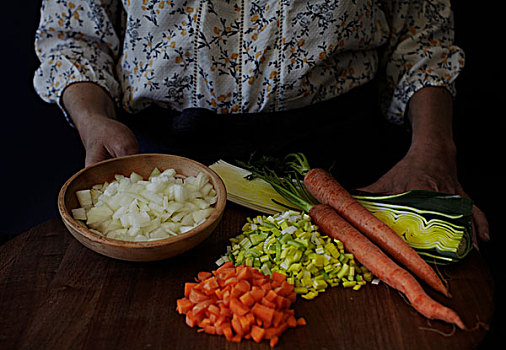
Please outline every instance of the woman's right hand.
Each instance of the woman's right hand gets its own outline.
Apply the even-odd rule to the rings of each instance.
[[[82,82],[70,85],[64,90],[63,97],[63,104],[79,133],[86,152],[85,167],[106,159],[139,153],[139,144],[133,132],[124,124],[116,120],[116,113],[113,101],[107,92],[94,83]]]
[[[85,167],[106,159],[135,154],[139,152],[139,146],[136,138],[131,130],[124,124],[116,120],[100,116],[95,116],[83,130],[79,130],[86,153],[85,162]]]

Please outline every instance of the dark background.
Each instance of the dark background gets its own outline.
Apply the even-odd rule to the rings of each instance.
[[[2,86],[1,132],[0,139],[1,160],[0,183],[4,189],[0,191],[3,200],[0,209],[0,244],[40,223],[58,216],[56,200],[59,189],[66,180],[84,165],[84,151],[76,131],[69,126],[56,106],[46,104],[35,94],[32,83],[33,74],[38,64],[33,48],[34,35],[39,19],[40,1],[29,0],[25,1],[8,1],[2,15]],[[466,67],[457,82],[458,94],[455,107],[455,137],[458,149],[459,171],[460,180],[466,191],[485,212],[490,220],[492,243],[482,245],[481,250],[485,258],[489,260],[497,285],[505,283],[505,274],[500,253],[505,250],[503,235],[504,228],[500,219],[504,209],[503,189],[505,150],[504,110],[501,103],[504,99],[499,93],[504,91],[504,57],[500,51],[504,38],[498,30],[501,23],[495,14],[498,10],[480,8],[473,2],[453,1],[456,31],[456,43],[464,49],[466,54]],[[505,323],[497,318],[492,325],[491,337],[484,342],[487,347]],[[496,297],[496,310],[503,309],[503,302]],[[504,288],[499,285],[496,295],[502,294]]]

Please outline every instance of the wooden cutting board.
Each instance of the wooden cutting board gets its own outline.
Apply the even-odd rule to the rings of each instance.
[[[183,297],[184,283],[193,280],[199,271],[210,271],[216,268],[215,262],[225,251],[229,238],[239,234],[246,218],[258,215],[254,211],[229,203],[223,219],[214,234],[192,251],[168,260],[150,263],[131,263],[104,257],[84,247],[70,235],[59,218],[44,223],[0,246],[0,348],[102,349],[269,349],[267,340],[259,344],[245,339],[239,344],[227,342],[224,337],[208,335],[186,326],[184,316],[176,313],[176,299]],[[358,291],[335,286],[309,302],[299,297],[294,305],[296,316],[304,316],[308,325],[287,330],[280,338],[277,349],[476,349],[488,332],[482,328],[467,332],[438,321],[429,321],[415,311],[398,292],[381,283],[377,285],[369,284]],[[448,280],[453,297],[450,299],[427,290],[435,299],[457,311],[468,326],[473,326],[479,321],[490,323],[494,309],[494,286],[489,267],[479,253],[473,251],[460,263],[440,268],[441,274]]]

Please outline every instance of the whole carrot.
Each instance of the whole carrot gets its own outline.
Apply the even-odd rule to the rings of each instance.
[[[356,257],[358,261],[366,267],[376,276],[387,284],[403,293],[408,299],[413,307],[424,316],[430,319],[438,319],[456,325],[462,329],[467,329],[460,317],[456,312],[442,305],[428,296],[415,278],[407,271],[399,266],[378,247],[343,218],[331,207],[325,204],[319,204],[314,206],[309,210],[309,214],[314,221],[324,233],[333,238],[341,241],[344,245],[346,249]]]
[[[307,190],[321,203],[327,204],[334,209],[343,217],[396,260],[434,289],[449,297],[449,292],[433,269],[424,261],[416,251],[412,248],[394,231],[370,212],[351,196],[338,182],[331,174],[322,169],[315,168],[308,171],[304,178],[304,184]]]

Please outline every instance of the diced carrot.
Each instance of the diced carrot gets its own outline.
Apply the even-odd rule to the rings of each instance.
[[[186,313],[186,317],[185,321],[188,326],[193,328],[196,324],[195,317],[194,319],[193,312],[191,310]]]
[[[272,321],[263,320],[263,322],[262,327],[267,329],[268,328],[272,326]]]
[[[271,338],[270,341],[270,347],[275,347],[279,341],[279,337],[277,336],[275,336]]]
[[[227,306],[229,306],[230,298],[231,298],[230,293],[229,291],[225,291],[223,294],[223,299],[222,297],[223,303]]]
[[[215,326],[218,327],[222,325],[223,324],[228,322],[229,316],[225,317],[226,316],[220,316],[220,318],[219,316],[215,322]]]
[[[251,307],[255,302],[255,300],[252,295],[251,291],[249,291],[240,296],[239,299],[243,305],[244,304],[247,307]]]
[[[265,296],[265,300],[266,299],[271,302],[275,302],[278,296],[275,291],[271,290],[269,290]]]
[[[256,286],[253,286],[251,290],[251,294],[254,299],[258,302],[259,301],[264,297],[265,293],[266,292],[262,289]]]
[[[290,293],[287,298],[292,302],[295,302],[296,300],[297,293],[294,291]]]
[[[209,318],[205,318],[201,320],[198,324],[199,327],[204,328],[207,326],[213,325],[212,324]]]
[[[250,327],[252,323],[251,319],[245,316],[237,316],[237,318],[239,321],[241,325],[241,327],[244,333],[247,333],[250,329]]]
[[[244,333],[240,320],[234,315],[232,318],[231,324],[234,331],[242,337]]]
[[[220,287],[215,277],[213,276],[205,280],[201,283],[202,287],[202,290],[207,294],[214,293],[215,290]]]
[[[228,341],[231,341],[233,337],[233,334],[230,323],[227,323],[222,326],[223,333]]]
[[[248,320],[250,324],[250,325],[255,323],[255,317],[253,313],[251,312],[250,312],[245,315],[245,316]]]
[[[215,303],[215,300],[213,299],[207,299],[205,300],[200,302],[194,305],[193,310],[194,315],[197,316],[207,310],[208,306]]]
[[[283,312],[275,310],[272,322],[273,326],[277,327],[280,326],[280,325],[283,320]]]
[[[263,328],[265,329],[264,336],[265,339],[271,339],[272,337],[277,336],[279,335],[279,331],[277,327],[269,327],[267,328]]]
[[[237,334],[233,336],[230,340],[230,341],[238,343],[241,342],[242,338],[239,334]]]
[[[209,308],[207,308],[210,313],[214,315],[219,316],[220,314],[220,309],[216,304],[212,304],[207,307]]]
[[[242,294],[250,290],[251,288],[251,284],[246,280],[239,280],[239,281],[235,286],[235,288],[241,291],[241,295]]]
[[[281,323],[281,324],[277,326],[278,331],[278,335],[282,335],[281,334],[288,329],[288,324],[286,323]]]
[[[271,273],[271,278],[276,281],[280,281],[281,282],[286,280],[286,276],[279,272],[275,271]]]
[[[238,298],[243,294],[241,290],[238,288],[236,288],[237,285],[233,287],[232,286],[230,296],[233,297]]]
[[[208,272],[206,272],[202,271],[197,274],[197,277],[198,281],[203,281],[212,276],[212,273]]]
[[[255,342],[259,343],[262,341],[265,331],[264,329],[255,325],[254,324],[251,328],[251,336]]]
[[[220,314],[223,316],[228,317],[232,317],[232,313],[230,309],[223,303],[224,304],[220,304]]]
[[[209,297],[197,291],[196,288],[192,288],[190,291],[189,296],[189,300],[193,303],[195,304],[208,299]]]
[[[194,305],[190,300],[185,297],[184,298],[178,299],[177,302],[177,310],[179,314],[185,314],[192,309]]]
[[[230,302],[230,309],[232,312],[233,313],[242,316],[249,312],[250,311],[248,307],[247,307],[238,300],[237,298],[231,297]]]
[[[222,271],[222,270],[230,268],[234,268],[233,262],[232,261],[228,261],[226,262],[217,269],[216,272]]]
[[[290,315],[294,315],[295,313],[296,312],[292,309],[285,309],[284,312],[285,314]]]
[[[186,284],[185,282],[184,295],[184,296],[188,298],[190,293],[191,289],[197,285],[197,283],[193,282],[187,282]]]
[[[253,275],[250,268],[242,268],[237,275],[237,278],[240,280],[249,280],[251,279]]]
[[[289,327],[295,327],[297,326],[297,322],[296,318],[292,315],[287,319],[287,323]]]
[[[290,300],[282,296],[277,295],[275,302],[277,306],[278,309],[286,309],[290,306],[291,302]]]
[[[266,292],[267,292],[272,289],[272,286],[270,282],[268,281],[266,281],[261,285],[259,286]]]
[[[227,269],[219,272],[216,276],[221,287],[223,287],[228,279],[234,277],[235,275],[235,270],[233,269]]]
[[[204,328],[204,332],[208,334],[212,334],[212,335],[216,334],[216,330],[215,326],[209,325],[205,327]]]
[[[275,303],[268,300],[267,299],[266,297],[263,297],[261,301],[259,302],[263,305],[268,307],[272,309],[275,309],[276,308],[276,304]]]
[[[232,287],[228,286],[222,289],[223,293],[223,299],[228,298],[230,298],[230,294],[231,288]]]
[[[275,291],[278,295],[285,296],[285,297],[290,295],[294,289],[293,285],[289,284],[289,283],[285,281],[283,282],[282,282],[281,286],[277,287],[275,290]]]
[[[238,281],[237,277],[236,277],[230,276],[232,277],[227,278],[224,283],[223,285],[225,286],[230,285],[236,285]]]
[[[217,297],[219,300],[223,299],[223,296],[224,290],[220,288],[217,288],[214,292],[214,293]]]
[[[252,307],[251,311],[259,318],[263,320],[262,321],[272,322],[272,320],[274,313],[274,309],[270,308],[259,303],[257,303]]]
[[[265,279],[269,276],[264,275],[261,271],[255,268],[250,268],[251,273],[252,275],[252,279]]]
[[[302,326],[302,325],[306,325],[306,321],[303,317],[299,317],[297,320],[297,325]]]

